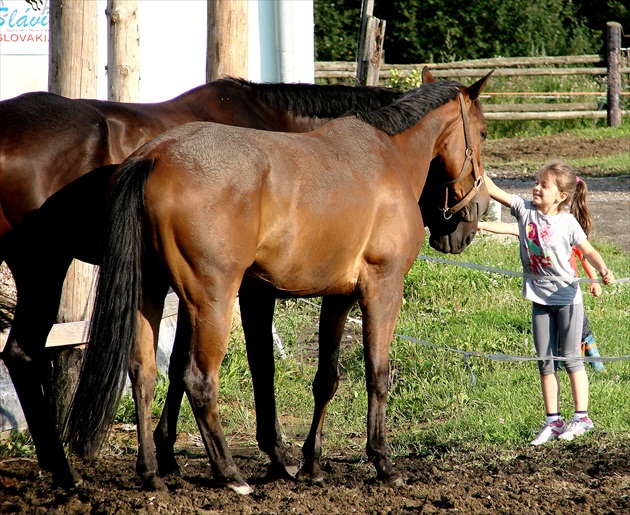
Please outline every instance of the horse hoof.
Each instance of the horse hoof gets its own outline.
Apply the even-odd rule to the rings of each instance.
[[[300,482],[304,482],[319,483],[323,482],[324,477],[323,473],[319,467],[315,468],[311,468],[310,470],[303,468],[298,471],[295,477],[296,480]]]
[[[78,474],[74,468],[68,467],[70,468],[62,473],[53,473],[53,485],[61,488],[67,491],[73,490],[79,486],[83,483],[82,477]]]
[[[267,480],[288,479],[295,479],[296,476],[299,470],[299,467],[295,465],[296,466],[287,465],[280,463],[271,463],[269,466],[265,477]]]
[[[164,458],[160,459],[158,456],[158,467],[160,476],[165,477],[171,475],[180,476],[181,474],[179,466],[177,462],[174,457]]]
[[[405,481],[399,474],[395,473],[381,479],[386,484],[392,487],[402,487],[406,486],[406,482]]]
[[[294,479],[297,475],[299,471],[299,467],[297,466],[286,466],[282,468],[284,468],[285,472],[290,478]]]
[[[179,467],[169,468],[165,468],[164,472],[160,466],[159,473],[161,477],[165,477],[172,476],[181,477],[181,471]]]
[[[143,488],[145,491],[158,492],[168,493],[169,492],[168,488],[160,476],[154,474],[150,476],[143,479]]]
[[[249,485],[243,481],[239,482],[233,482],[227,483],[227,487],[238,494],[243,495],[248,495],[253,492],[253,488]]]

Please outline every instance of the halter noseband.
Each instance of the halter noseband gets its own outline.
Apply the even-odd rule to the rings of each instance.
[[[464,132],[465,140],[466,144],[465,159],[460,172],[457,178],[446,183],[446,188],[444,206],[442,209],[444,218],[448,220],[457,212],[467,205],[477,193],[484,180],[483,175],[479,170],[479,164],[474,155],[470,134],[468,114],[462,92],[458,94],[460,103]],[[448,206],[448,200],[449,186],[455,184],[463,179],[466,175],[469,163],[472,167],[472,173],[474,180],[473,186],[459,202],[450,208]]]

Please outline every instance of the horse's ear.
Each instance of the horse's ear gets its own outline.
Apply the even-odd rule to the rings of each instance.
[[[467,88],[468,95],[470,100],[473,101],[478,98],[485,87],[487,82],[492,74],[494,70],[491,70],[488,74],[481,79],[474,83],[474,84]]]
[[[427,66],[425,66],[422,71],[422,82],[423,84],[436,82],[434,77]]]

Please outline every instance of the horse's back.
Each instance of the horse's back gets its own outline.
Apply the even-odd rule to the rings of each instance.
[[[0,234],[6,233],[27,214],[38,208],[52,194],[76,178],[89,171],[108,162],[107,142],[107,124],[100,114],[80,101],[45,92],[34,92],[0,102],[0,202],[3,206],[0,215]]]

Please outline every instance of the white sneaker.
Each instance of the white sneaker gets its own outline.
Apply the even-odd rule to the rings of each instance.
[[[590,430],[594,428],[594,424],[589,417],[585,416],[577,420],[571,420],[567,425],[565,431],[557,438],[567,441],[571,441],[576,437],[581,435]]]
[[[530,442],[530,445],[536,446],[541,445],[550,441],[557,438],[561,437],[565,430],[565,425],[562,418],[558,418],[558,419],[548,424],[543,425],[543,426],[538,434],[535,439]]]

